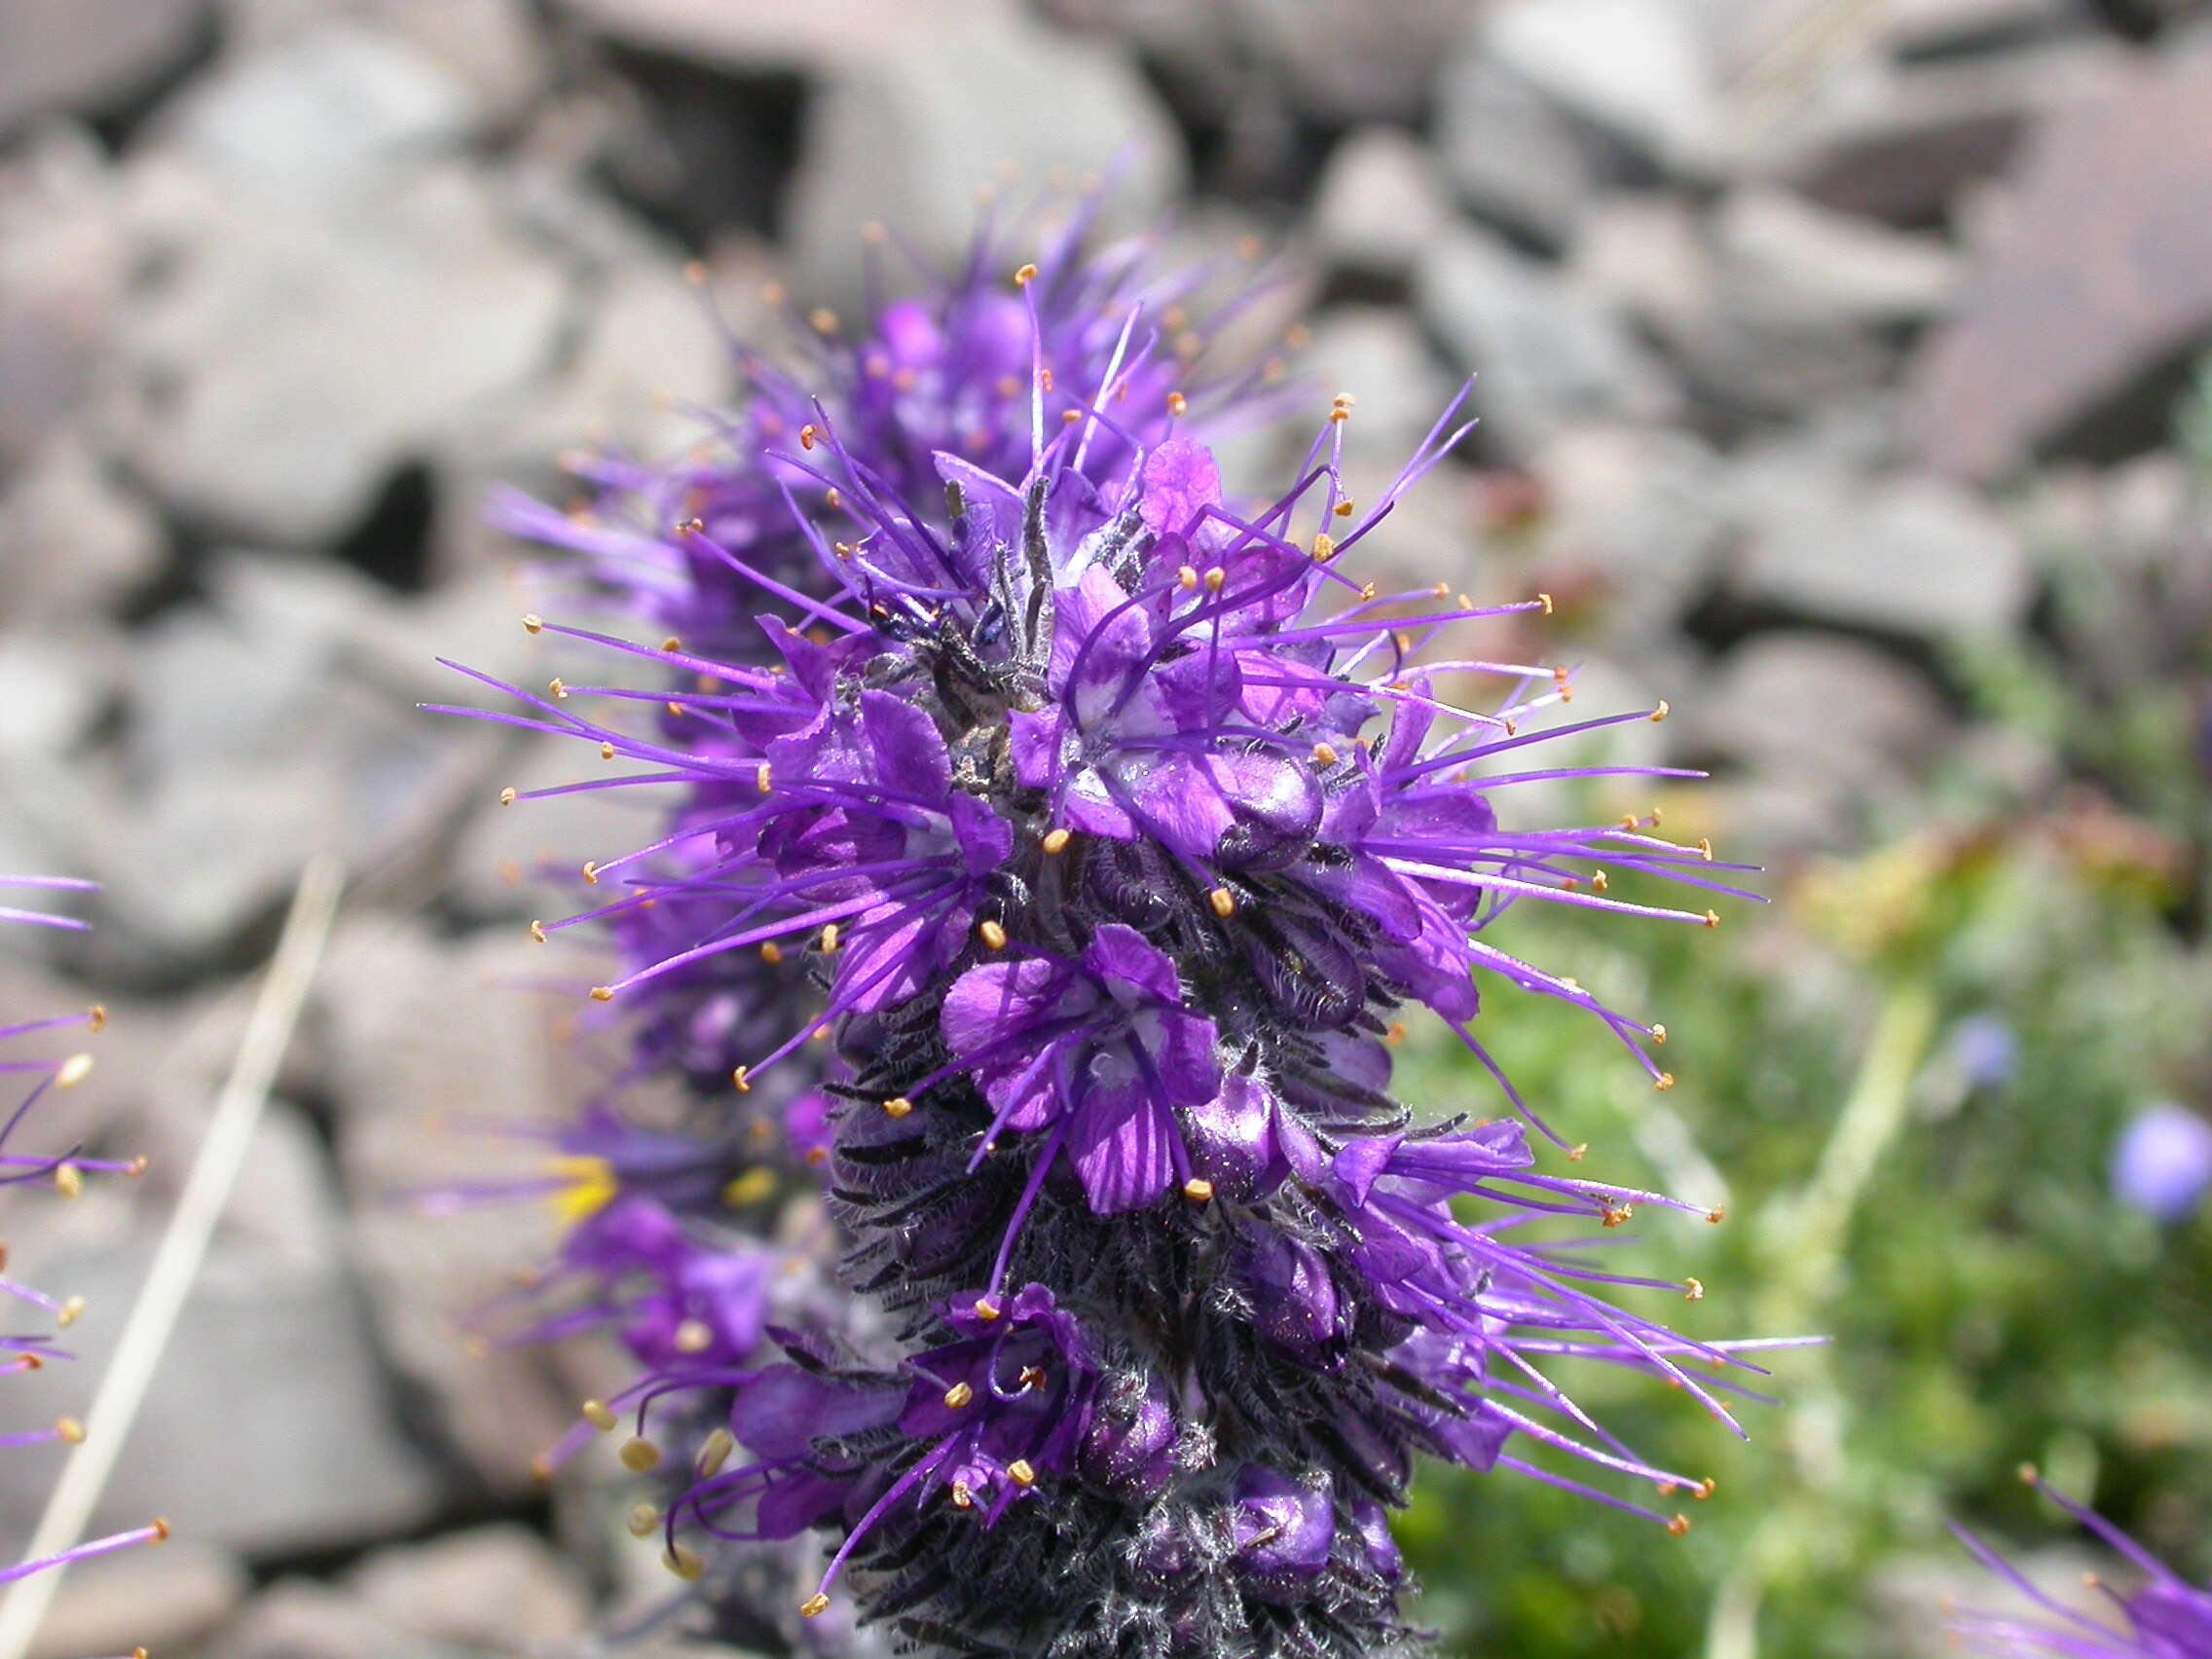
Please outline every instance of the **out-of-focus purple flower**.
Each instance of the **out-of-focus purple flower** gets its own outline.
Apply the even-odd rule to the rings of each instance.
[[[1952,1030],[1950,1046],[1953,1057],[1968,1085],[1976,1088],[1996,1088],[2010,1081],[2018,1062],[2018,1038],[2009,1022],[1994,1012],[1979,1012],[1961,1018]]]
[[[2212,1180],[2212,1124],[2198,1114],[2172,1102],[2158,1102],[2140,1110],[2123,1130],[2114,1153],[2111,1173],[2112,1188],[2121,1200],[2166,1224],[2182,1221],[2195,1208]]]
[[[145,1161],[88,1159],[74,1152],[57,1155],[19,1152],[7,1144],[51,1093],[75,1088],[92,1070],[91,1055],[81,1051],[22,1054],[16,1050],[36,1046],[22,1042],[69,1029],[99,1030],[105,1022],[105,1011],[96,1005],[88,1012],[0,1025],[0,1079],[30,1079],[28,1090],[19,1100],[0,1103],[0,1187],[49,1180],[65,1198],[77,1196],[86,1172],[139,1174]],[[168,1524],[158,1520],[148,1526],[86,1542],[52,1556],[0,1567],[2,1585],[54,1567],[169,1537]],[[9,1333],[0,1339],[0,1376],[16,1375],[69,1356],[45,1333]],[[37,1309],[61,1329],[75,1322],[84,1305],[76,1298],[61,1300],[14,1278],[0,1278],[0,1293]],[[0,1434],[0,1448],[13,1449],[55,1443],[77,1444],[85,1433],[75,1419],[64,1418],[46,1427]],[[0,875],[0,892],[70,893],[91,891],[94,884],[68,878]],[[0,921],[76,931],[86,926],[81,920],[19,904],[0,904]]]
[[[2022,1470],[2023,1479],[2039,1488],[2143,1575],[2141,1586],[2124,1594],[2098,1580],[2093,1587],[2110,1600],[2118,1626],[2059,1602],[2041,1590],[1970,1530],[1954,1524],[1953,1530],[1980,1563],[2040,1608],[2041,1617],[2009,1617],[1964,1610],[1952,1618],[1952,1631],[1970,1651],[2013,1659],[2201,1659],[2212,1656],[2212,1592],[2187,1583],[2112,1523],[2045,1483],[2032,1468]]]

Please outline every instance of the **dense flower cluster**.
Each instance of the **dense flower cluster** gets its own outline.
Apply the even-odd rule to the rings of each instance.
[[[2208,1659],[2212,1654],[2212,1590],[2190,1585],[2107,1520],[2043,1482],[2034,1468],[2024,1468],[2022,1478],[2046,1493],[2144,1575],[2141,1585],[2125,1595],[2092,1577],[2087,1586],[2109,1600],[2120,1622],[2119,1627],[2056,1600],[2035,1586],[1986,1544],[1961,1527],[1954,1530],[1977,1559],[2040,1609],[2043,1618],[2013,1617],[1964,1611],[1952,1620],[1953,1631],[1970,1651],[2015,1659]]]
[[[106,1014],[97,1005],[88,1012],[0,1025],[0,1080],[29,1082],[21,1097],[0,1102],[0,1187],[49,1183],[64,1197],[76,1197],[88,1172],[140,1173],[143,1162],[87,1159],[75,1153],[26,1153],[10,1144],[51,1093],[72,1088],[88,1075],[92,1063],[89,1053],[21,1052],[38,1045],[21,1042],[68,1029],[100,1029]],[[166,1537],[166,1525],[159,1523],[81,1544],[56,1555],[0,1567],[0,1585],[66,1563]],[[0,1334],[0,1376],[24,1374],[69,1356],[51,1335],[36,1332]],[[74,1323],[84,1307],[78,1298],[58,1299],[18,1279],[0,1277],[0,1293],[34,1308],[60,1331]],[[0,1433],[0,1448],[12,1449],[55,1443],[76,1444],[85,1434],[75,1419],[63,1418],[49,1425]],[[91,883],[63,878],[0,875],[0,892],[70,893],[90,890]],[[83,922],[44,910],[0,903],[0,921],[65,929],[82,928]]]
[[[676,1065],[748,1140],[763,1103],[809,1125],[859,1303],[633,1345],[651,1373],[590,1419],[636,1407],[633,1467],[661,1459],[645,1430],[708,1420],[662,1519],[671,1566],[714,1593],[722,1547],[828,1532],[833,1552],[800,1612],[853,1604],[905,1641],[956,1654],[1378,1654],[1410,1642],[1385,1511],[1404,1499],[1416,1454],[1526,1472],[1686,1530],[1685,1518],[1568,1478],[1553,1454],[1669,1495],[1712,1486],[1638,1458],[1578,1408],[1553,1373],[1574,1359],[1630,1368],[1681,1387],[1724,1418],[1750,1362],[1605,1300],[1621,1288],[1701,1294],[1701,1286],[1606,1271],[1584,1246],[1663,1196],[1540,1170],[1527,1110],[1473,1030],[1483,989],[1516,988],[1587,1010],[1664,1088],[1654,1028],[1491,940],[1491,923],[1525,899],[1711,928],[1725,867],[1639,819],[1552,830],[1506,826],[1515,788],[1586,770],[1523,755],[1558,735],[1665,716],[1665,705],[1538,732],[1529,722],[1570,695],[1562,672],[1450,654],[1447,628],[1549,603],[1481,606],[1447,589],[1386,594],[1346,572],[1360,543],[1456,438],[1449,410],[1388,490],[1362,507],[1345,491],[1341,399],[1286,493],[1252,509],[1225,498],[1211,453],[1186,433],[1185,365],[1121,265],[1084,266],[1070,242],[995,291],[977,273],[924,312],[885,310],[804,418],[776,381],[728,435],[742,461],[706,475],[601,469],[612,500],[585,516],[511,510],[517,528],[586,554],[674,636],[655,645],[528,618],[526,626],[621,658],[653,688],[555,683],[490,719],[579,738],[634,769],[574,788],[661,789],[676,801],[665,837],[585,869],[603,900],[570,921],[611,929],[621,967],[593,996],[641,1013],[645,1066]],[[1517,1118],[1421,1123],[1388,1091],[1397,1012],[1414,1004],[1437,1013],[1493,1076]],[[649,1189],[654,1156],[610,1120],[572,1143],[604,1183],[569,1252],[587,1275],[659,1248],[656,1230],[602,1225]],[[1608,891],[1618,873],[1669,878],[1701,893],[1691,908],[1634,903]],[[1506,689],[1491,708],[1460,707],[1454,688],[1488,676]],[[710,1158],[701,1192],[745,1179]]]

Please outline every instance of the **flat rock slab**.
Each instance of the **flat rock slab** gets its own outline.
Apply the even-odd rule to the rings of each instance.
[[[2133,69],[2109,93],[2052,117],[2021,166],[2006,228],[1973,279],[1954,320],[1933,340],[1918,370],[1918,416],[1930,461],[1944,469],[1973,477],[1999,476],[2103,421],[2125,421],[2128,401],[2152,394],[2165,371],[2212,339],[2212,54]]]

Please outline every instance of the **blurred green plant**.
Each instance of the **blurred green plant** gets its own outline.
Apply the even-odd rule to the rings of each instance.
[[[1886,812],[1893,833],[1869,852],[1774,877],[1772,907],[1709,936],[1591,923],[1583,912],[1525,904],[1498,925],[1499,943],[1575,970],[1609,1002],[1664,1020],[1677,1088],[1657,1095],[1604,1040],[1557,1004],[1494,993],[1480,1030],[1534,1104],[1592,1146],[1579,1173],[1657,1184],[1730,1212],[1722,1227],[1639,1220],[1639,1267],[1702,1281],[1709,1294],[1678,1325],[1704,1337],[1819,1332],[1832,1345],[1774,1357],[1776,1406],[1748,1406],[1743,1445],[1682,1398],[1621,1380],[1578,1380],[1577,1398],[1652,1461],[1717,1478],[1687,1538],[1527,1482],[1431,1473],[1402,1530],[1449,1652],[1551,1659],[1616,1653],[1731,1659],[1945,1654],[1941,1597],[1987,1590],[1943,1525],[1953,1515],[2032,1548],[2067,1539],[2011,1476],[2032,1459],[2186,1569],[2212,1570],[2212,1203],[2169,1229],[2114,1198],[2108,1169],[2120,1127],[2150,1099],[2212,1100],[2212,956],[2202,945],[2211,807],[2202,726],[2211,618],[2173,614],[2167,564],[2121,565],[2079,544],[2046,546],[2051,601],[2034,635],[1960,648],[1950,668],[1984,731],[2041,757],[2032,789],[1961,756]],[[1401,1059],[1406,1097],[1437,1110],[1500,1111],[1494,1088],[1445,1042],[1414,1037]],[[2212,497],[2212,369],[2183,424],[2200,468],[2190,487]],[[2166,608],[2133,660],[2090,647],[2149,606]]]

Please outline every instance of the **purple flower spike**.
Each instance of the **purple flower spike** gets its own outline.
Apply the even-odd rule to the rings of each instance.
[[[831,1564],[799,1611],[817,1619],[837,1596],[929,1652],[1051,1659],[1363,1659],[1411,1651],[1385,1510],[1405,1500],[1418,1454],[1556,1483],[1683,1531],[1688,1522],[1613,1490],[1710,1493],[1712,1485],[1636,1456],[1576,1403],[1562,1373],[1596,1362],[1678,1387],[1731,1427],[1760,1346],[1683,1338],[1633,1303],[1703,1287],[1614,1269],[1591,1246],[1638,1209],[1703,1211],[1661,1195],[1547,1172],[1523,1124],[1542,1127],[1484,1047],[1484,988],[1516,988],[1583,1009],[1664,1089],[1663,1034],[1495,933],[1515,904],[1551,903],[1710,929],[1741,867],[1659,835],[1656,812],[1555,829],[1517,823],[1526,785],[1577,776],[1689,776],[1677,768],[1570,765],[1529,753],[1552,738],[1665,717],[1665,705],[1546,728],[1568,676],[1454,643],[1465,625],[1548,610],[1547,599],[1485,605],[1441,586],[1383,594],[1348,557],[1464,432],[1453,404],[1392,483],[1361,503],[1346,494],[1341,400],[1282,492],[1253,504],[1225,491],[1215,456],[1185,428],[1198,326],[1167,312],[1132,261],[1087,266],[1059,242],[1007,286],[972,277],[825,335],[818,399],[760,373],[724,462],[681,478],[607,463],[589,515],[521,514],[530,533],[581,553],[670,640],[527,624],[619,670],[540,695],[471,675],[513,706],[457,712],[582,741],[619,768],[579,787],[643,791],[668,804],[661,836],[590,867],[592,908],[541,931],[608,923],[619,960],[593,997],[641,1022],[640,1069],[681,1071],[711,1120],[780,1122],[815,1152],[860,1309],[804,1323],[734,1318],[712,1350],[632,1336],[654,1374],[632,1392],[642,1414],[701,1422],[730,1400],[666,1527],[679,1571],[734,1546],[825,1531]],[[1390,1039],[1411,1008],[1440,1016],[1496,1087],[1501,1122],[1421,1121],[1391,1093]],[[663,1198],[663,1214],[607,1206],[574,1238],[609,1265],[665,1253],[624,1305],[634,1331],[661,1332],[701,1218]],[[790,1357],[770,1364],[737,1350],[755,1333]]]
[[[2022,1479],[2039,1489],[2130,1564],[2143,1582],[2126,1594],[2097,1580],[2093,1586],[2111,1602],[2119,1627],[2056,1600],[2035,1586],[1973,1533],[1955,1524],[1952,1529],[1979,1562],[2033,1604],[2044,1617],[2013,1618],[1969,1610],[1953,1616],[1950,1628],[1969,1651],[2012,1659],[2205,1659],[2212,1654],[2212,1592],[2190,1585],[2105,1519],[2044,1483],[2033,1468],[2022,1468]]]
[[[2114,1153],[2111,1178],[2114,1191],[2125,1202],[2163,1223],[2174,1224],[2186,1219],[2196,1207],[2208,1186],[2212,1186],[2212,1123],[2179,1105],[2162,1102],[2145,1108],[2127,1124]]]

